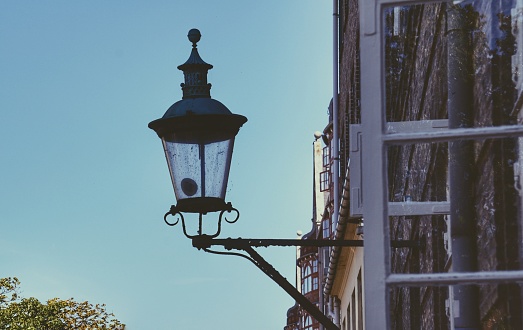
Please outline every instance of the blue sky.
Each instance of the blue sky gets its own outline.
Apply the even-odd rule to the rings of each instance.
[[[203,35],[198,47],[202,59],[215,66],[210,72],[211,96],[248,119],[237,137],[226,199],[242,212],[238,223],[224,226],[222,237],[294,238],[298,229],[308,232],[312,213],[312,152],[313,132],[325,128],[331,95],[332,3],[318,0],[216,1],[107,1],[36,1],[2,0],[0,6],[0,277],[17,276],[22,282],[23,295],[46,300],[57,296],[103,304],[131,329],[282,329],[287,310],[294,302],[286,293],[245,259],[212,255],[194,249],[178,227],[168,228],[161,218],[175,200],[159,138],[147,126],[183,95],[179,86],[184,77],[176,67],[189,57],[191,45],[186,36],[189,29],[198,28]],[[294,279],[294,248],[271,248],[258,251],[293,283]]]

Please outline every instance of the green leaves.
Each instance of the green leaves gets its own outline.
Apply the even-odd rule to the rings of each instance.
[[[18,285],[20,284],[19,280],[15,277],[9,277],[7,278],[0,278],[0,310],[5,306],[11,302],[18,300]]]
[[[50,299],[44,305],[34,297],[20,299],[18,292],[19,281],[16,277],[0,278],[0,329],[11,330],[37,330],[41,329],[52,330],[89,330],[96,329],[119,330],[125,329],[125,325],[115,318],[113,313],[108,313],[105,304],[99,304],[93,305],[87,301],[81,302],[77,302],[72,298],[65,300],[57,298]]]

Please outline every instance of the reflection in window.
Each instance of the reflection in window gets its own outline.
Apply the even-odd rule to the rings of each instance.
[[[456,5],[451,2],[388,8],[384,16],[385,113],[387,122],[411,122],[425,120],[448,119],[450,128],[459,127],[482,127],[521,124],[523,120],[523,5],[522,1],[477,1],[468,0]],[[387,176],[389,201],[401,201],[407,193],[415,201],[446,201],[449,190],[456,186],[465,187],[447,181],[448,174],[457,171],[455,163],[466,169],[469,203],[455,203],[469,209],[474,231],[477,230],[477,268],[483,270],[500,270],[521,269],[522,225],[521,221],[522,197],[523,139],[509,137],[501,139],[478,139],[463,147],[470,157],[464,161],[448,161],[465,152],[450,148],[448,143],[414,143],[410,145],[389,146],[387,150]],[[392,251],[393,264],[391,272],[420,272],[429,269],[433,272],[445,272],[445,261],[451,262],[443,246],[433,244],[430,255],[421,253],[405,255],[398,251]],[[493,310],[482,310],[481,319],[490,321],[493,327],[522,328],[521,316],[512,313],[523,306],[521,293],[507,285],[500,303],[506,306],[499,310],[499,320],[491,318]],[[433,242],[442,241],[447,226],[441,216],[433,216],[431,224],[421,229],[401,218],[391,218],[391,239],[401,239],[400,233],[408,233],[415,237],[431,236]],[[402,322],[417,323],[417,328],[423,328],[422,319],[402,303],[402,297],[407,293],[398,289],[391,292],[392,309],[400,311],[391,321],[395,327],[402,328]],[[440,315],[444,315],[445,291],[439,289],[434,291],[431,303],[437,308]],[[494,296],[497,288],[485,286],[480,289],[479,295],[482,300]],[[408,292],[411,305],[420,300],[419,288],[411,288]],[[452,119],[456,114],[463,119],[462,126],[457,126]],[[448,324],[441,318],[435,318],[434,322],[443,322],[436,326],[443,328]],[[500,324],[503,317],[513,323]]]

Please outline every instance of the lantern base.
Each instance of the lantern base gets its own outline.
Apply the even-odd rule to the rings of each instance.
[[[233,209],[231,203],[226,203],[223,199],[214,197],[198,197],[194,198],[189,198],[181,199],[177,201],[176,210],[179,212],[196,213],[200,213],[204,214],[210,212],[224,211]]]

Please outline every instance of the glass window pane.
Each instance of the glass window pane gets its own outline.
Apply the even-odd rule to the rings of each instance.
[[[385,45],[384,49],[386,110],[386,117],[388,122],[405,121],[416,121],[426,119],[450,119],[450,127],[477,127],[516,124],[521,121],[521,109],[523,105],[523,84],[520,76],[523,71],[523,25],[521,1],[485,1],[463,1],[459,4],[443,3],[395,7],[387,8],[383,16]],[[454,115],[460,118],[457,123],[452,124]]]
[[[507,138],[472,140],[461,140],[444,143],[420,143],[387,147],[389,202],[389,215],[394,203],[414,208],[424,203],[433,209],[433,213],[395,215],[389,217],[389,222],[391,245],[391,273],[433,273],[453,271],[488,271],[521,269],[523,232],[522,215],[523,203],[522,178],[523,160],[521,153],[523,146],[521,138]],[[466,266],[456,258],[464,254],[471,255],[472,264]],[[449,201],[448,212],[441,212],[436,202]]]
[[[391,318],[391,329],[455,329],[450,327],[449,311],[449,289],[446,287],[435,287],[394,287],[390,289],[390,293],[389,314]]]

